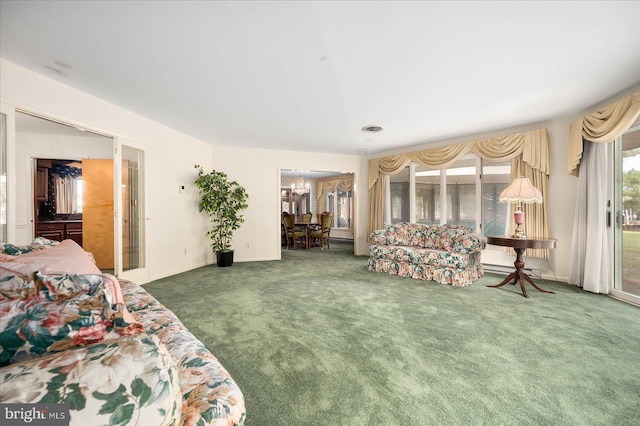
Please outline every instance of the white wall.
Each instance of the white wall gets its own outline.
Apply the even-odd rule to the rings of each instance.
[[[179,194],[179,185],[191,186],[197,175],[193,164],[198,163],[206,168],[211,167],[213,147],[208,144],[138,115],[4,60],[0,60],[0,101],[20,109],[110,135],[128,138],[145,145],[149,186],[148,232],[149,236],[148,257],[149,279],[156,279],[204,265],[210,260],[208,241],[204,236],[206,232],[206,218],[197,212],[197,195],[193,190]],[[25,228],[31,216],[22,207],[15,221]],[[25,197],[31,197],[32,191],[18,194],[17,205],[26,205]],[[56,152],[54,147],[49,152]]]
[[[366,254],[368,249],[366,241],[366,223],[368,211],[366,165],[363,157],[357,156],[269,150],[215,146],[213,154],[213,167],[226,173],[246,188],[249,194],[249,207],[245,212],[246,221],[234,236],[233,247],[236,251],[235,256],[236,261],[265,260],[280,259],[280,176],[280,169],[291,169],[316,170],[355,173],[354,199],[355,203],[355,228],[354,249],[357,254]]]

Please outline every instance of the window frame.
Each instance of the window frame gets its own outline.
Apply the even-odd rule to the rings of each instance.
[[[468,160],[473,160],[473,166],[467,166],[475,168],[475,176],[473,180],[475,187],[475,232],[484,233],[483,225],[484,225],[483,214],[485,201],[483,195],[484,182],[483,179],[483,169],[488,164],[484,163],[494,164],[500,162],[490,161],[486,160],[474,154],[469,154]],[[416,189],[420,183],[416,181],[416,168],[421,166],[412,162],[406,167],[409,171],[408,191],[405,191],[402,202],[402,210],[405,211],[408,203],[408,222],[415,223],[427,223],[425,222],[417,222],[416,217],[418,209],[416,203],[417,196]],[[439,188],[438,194],[439,198],[436,207],[438,207],[434,213],[434,223],[442,225],[447,223],[448,217],[447,186],[447,170],[457,168],[454,163],[448,168],[439,170],[439,179],[437,184]],[[387,180],[387,189],[385,195],[385,224],[394,223],[392,216],[392,195],[394,191],[392,187],[396,182],[392,182],[392,176],[385,176]],[[508,174],[510,182],[510,170],[511,166],[509,161],[509,172]],[[405,184],[406,181],[397,182]]]
[[[325,195],[326,201],[327,210],[334,214],[334,219],[332,225],[332,229],[351,229],[353,221],[353,190],[346,191],[339,189],[337,186],[333,191],[329,192]],[[347,226],[338,226],[339,221],[337,217],[338,212],[339,196],[339,191],[346,193],[349,206],[348,208],[349,212],[349,218],[347,222]]]

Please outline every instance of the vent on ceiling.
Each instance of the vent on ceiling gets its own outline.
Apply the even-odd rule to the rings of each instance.
[[[368,125],[364,127],[363,126],[362,131],[368,133],[372,133],[372,134],[381,132],[383,130],[383,126],[379,125]]]

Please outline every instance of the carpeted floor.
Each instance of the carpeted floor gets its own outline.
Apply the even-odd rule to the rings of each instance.
[[[365,257],[354,257],[351,244],[332,241],[331,250],[283,250],[283,261],[237,263],[228,268],[208,266],[144,285],[147,290],[178,315],[189,329],[216,355],[241,387],[246,399],[248,425],[640,425],[640,309],[605,296],[592,294],[562,283],[536,280],[540,286],[557,294],[542,294],[529,287],[530,299],[523,298],[518,287],[508,285],[496,290],[485,286],[503,280],[503,276],[488,274],[468,288],[459,288],[367,271]]]

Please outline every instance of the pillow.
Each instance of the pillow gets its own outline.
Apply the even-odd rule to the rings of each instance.
[[[13,261],[26,264],[38,264],[46,266],[40,271],[46,274],[59,274],[63,273],[76,274],[101,274],[100,270],[94,263],[91,255],[85,251],[73,240],[67,239],[57,245],[51,246],[39,246],[44,249],[29,252],[16,257]]]

